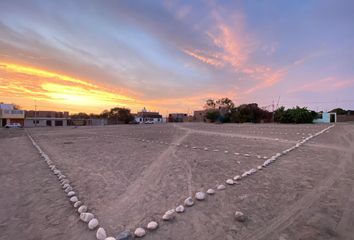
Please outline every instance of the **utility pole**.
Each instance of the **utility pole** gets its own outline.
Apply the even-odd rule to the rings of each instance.
[[[37,113],[37,107],[36,100],[34,100],[35,106],[35,111],[34,115],[35,119],[34,121],[35,123],[35,127],[37,127],[37,121],[36,117]]]

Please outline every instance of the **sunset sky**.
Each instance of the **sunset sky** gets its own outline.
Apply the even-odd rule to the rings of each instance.
[[[306,106],[314,110],[330,110],[335,107],[354,109],[354,1],[348,0],[258,1],[182,1],[78,0],[72,1],[0,0],[0,102],[16,103],[25,109],[34,109],[35,102],[39,110],[57,110],[75,112],[81,111],[98,113],[114,106],[123,106],[131,108],[135,112],[143,108],[159,111],[165,115],[172,112],[190,112],[201,109],[207,98],[229,97],[237,104],[255,102],[267,107],[280,98],[280,104],[289,107],[297,105]]]

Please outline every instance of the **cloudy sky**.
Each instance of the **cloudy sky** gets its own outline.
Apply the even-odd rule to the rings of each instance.
[[[306,106],[315,110],[329,110],[334,107],[354,108],[354,1],[347,0],[258,1],[183,1],[103,0],[50,1],[44,0],[0,0],[0,102],[14,102],[26,109],[33,109],[35,101],[39,109],[68,110],[72,112],[84,111],[97,113],[114,106],[126,106],[136,111],[145,106],[150,110],[157,110],[165,114],[178,111],[187,112],[201,108],[207,98],[230,97],[236,104],[256,102],[261,106],[269,106],[273,102],[290,107],[295,105]]]

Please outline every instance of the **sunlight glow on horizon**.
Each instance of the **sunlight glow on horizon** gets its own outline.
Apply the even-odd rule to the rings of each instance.
[[[52,72],[27,66],[23,66],[18,64],[4,62],[0,62],[0,72],[7,77],[5,78],[0,78],[1,87],[0,90],[1,95],[10,97],[12,95],[18,96],[17,99],[23,98],[28,100],[31,99],[40,99],[44,105],[48,105],[48,108],[52,108],[52,102],[57,106],[63,106],[63,108],[68,108],[64,106],[71,106],[75,109],[83,109],[79,111],[88,111],[101,112],[109,106],[136,107],[137,100],[132,97],[116,93],[116,92],[99,85],[65,75]],[[22,105],[23,103],[17,100],[16,103]],[[21,74],[20,78],[17,74]],[[61,110],[56,108],[56,110]]]

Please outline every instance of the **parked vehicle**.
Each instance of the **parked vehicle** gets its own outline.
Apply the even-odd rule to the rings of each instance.
[[[6,124],[5,127],[6,128],[22,128],[22,125],[19,123],[8,123],[10,124]]]

